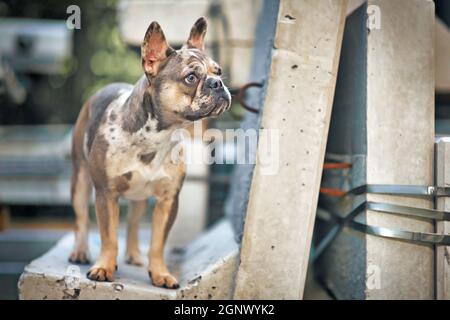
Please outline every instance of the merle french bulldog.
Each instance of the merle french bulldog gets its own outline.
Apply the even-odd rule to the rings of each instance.
[[[170,155],[174,145],[171,136],[175,130],[191,125],[193,121],[221,114],[229,108],[231,103],[230,93],[221,80],[221,67],[204,53],[204,39],[207,27],[206,19],[202,17],[195,22],[186,44],[180,50],[174,50],[168,44],[158,22],[152,22],[146,32],[141,48],[141,58],[144,74],[135,85],[120,83],[111,84],[98,91],[83,105],[74,128],[72,145],[73,171],[71,188],[72,202],[76,214],[75,245],[69,259],[72,263],[89,263],[88,242],[88,205],[92,187],[95,187],[95,210],[101,238],[101,253],[87,275],[89,279],[100,281],[113,281],[117,263],[119,210],[118,198],[122,197],[129,200],[126,254],[127,264],[143,265],[138,246],[138,223],[147,206],[148,198],[153,196],[157,200],[152,219],[151,247],[148,254],[149,262],[148,271],[153,285],[170,288],[179,288],[177,280],[169,271],[163,256],[165,241],[178,211],[178,197],[185,175],[185,166],[182,161],[174,162]]]

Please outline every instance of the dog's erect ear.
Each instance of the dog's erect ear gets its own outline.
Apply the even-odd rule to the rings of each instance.
[[[207,22],[205,18],[204,17],[200,17],[194,24],[190,32],[190,35],[186,45],[187,45],[188,48],[196,48],[202,51],[204,50],[204,39],[207,29]]]
[[[163,32],[159,24],[154,21],[150,25],[147,30],[141,47],[141,52],[142,66],[146,74],[153,75],[157,75],[159,64],[167,58],[167,57],[173,50],[168,44],[166,40]]]

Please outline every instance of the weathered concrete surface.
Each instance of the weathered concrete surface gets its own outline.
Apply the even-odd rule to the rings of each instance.
[[[438,246],[436,249],[436,299],[445,300],[450,300],[450,247],[446,246]],[[450,184],[450,137],[447,137],[438,139],[435,150],[436,164],[435,177],[436,175],[436,185],[442,187],[448,187]],[[436,224],[436,232],[442,234],[450,235],[450,222],[446,221],[438,221]],[[448,197],[437,198],[437,209],[441,210],[450,211],[450,198]]]
[[[348,17],[346,26],[328,146],[327,151],[353,164],[349,174],[339,177],[328,172],[324,180],[333,184],[328,186],[346,190],[366,183],[413,184],[427,185],[433,182],[434,98],[434,76],[433,43],[434,14],[432,1],[387,1],[370,1],[355,11]],[[366,235],[346,230],[341,233],[319,261],[320,275],[334,294],[341,299],[417,299],[433,297],[433,248]],[[413,219],[369,211],[358,216],[360,222],[404,230],[433,232],[433,224],[429,221]],[[397,203],[420,207],[432,207],[429,199],[367,195],[367,200],[385,203]],[[367,30],[367,5],[379,6],[380,11],[380,29]],[[365,200],[364,195],[353,200],[352,206]]]
[[[450,30],[448,26],[442,21],[438,18],[436,18],[435,25],[435,50],[436,80],[435,87],[437,92],[446,92],[450,91]]]
[[[346,11],[346,1],[285,0],[280,2],[277,27],[266,99],[261,122],[261,128],[279,131],[279,152],[270,164],[278,166],[279,170],[274,174],[266,174],[267,165],[257,158],[247,212],[234,297],[240,299],[295,299],[302,298],[307,268],[327,137]],[[260,150],[262,145],[269,145],[268,135],[261,135],[258,143]]]
[[[169,247],[167,251],[169,266],[179,278],[180,284],[180,289],[172,290],[155,287],[151,285],[147,272],[146,265],[142,267],[126,265],[123,258],[124,240],[122,231],[119,243],[118,269],[114,283],[98,282],[88,280],[85,275],[88,270],[89,266],[80,266],[81,276],[78,290],[72,289],[66,281],[68,277],[67,269],[71,266],[67,260],[73,244],[73,235],[67,235],[56,246],[43,256],[35,260],[25,268],[18,285],[20,299],[181,299],[186,298],[225,299],[230,297],[232,279],[238,248],[233,239],[233,233],[231,227],[227,221],[221,221],[211,229],[184,248],[173,250]],[[99,236],[97,232],[90,236],[90,249],[93,257],[97,256],[99,251]],[[147,252],[149,235],[141,237],[141,252]]]
[[[367,47],[367,184],[380,184],[433,185],[434,113],[434,2],[426,0],[370,0],[367,4],[380,6],[381,15],[381,30],[374,29],[368,34]],[[424,246],[366,235],[367,269],[366,277],[371,277],[373,268],[379,269],[380,287],[366,288],[366,299],[432,299],[434,295],[434,251],[432,247]],[[434,232],[433,222],[367,211],[366,220],[369,225],[423,232]],[[398,204],[416,207],[432,207],[432,201],[425,199],[367,194],[367,201]]]
[[[232,280],[234,279],[238,255],[238,247],[233,238],[234,234],[228,221],[224,220],[206,234],[200,237],[187,246],[186,250],[183,254],[185,258],[180,265],[180,282],[184,286],[178,295],[178,298],[191,299],[232,299]]]

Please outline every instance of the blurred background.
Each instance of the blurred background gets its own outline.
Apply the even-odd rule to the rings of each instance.
[[[135,83],[142,74],[140,59],[140,42],[150,21],[156,20],[160,23],[170,44],[178,49],[187,39],[191,26],[199,16],[207,16],[209,23],[205,49],[223,67],[225,84],[235,93],[251,79],[250,70],[265,70],[269,59],[263,55],[258,59],[254,59],[255,28],[264,0],[146,0],[87,0],[83,1],[49,0],[45,1],[27,0],[0,0],[0,299],[17,299],[17,283],[25,265],[45,252],[73,227],[74,216],[70,204],[70,176],[71,172],[70,149],[72,126],[84,101],[95,91],[106,84],[117,81]],[[233,164],[216,164],[210,166],[204,165],[189,166],[180,201],[180,211],[169,240],[172,246],[183,246],[206,228],[223,217]],[[436,71],[436,136],[450,135],[450,66],[447,62],[450,49],[450,0],[435,0],[436,16],[436,63],[440,66]],[[206,125],[222,130],[239,127],[247,111],[235,101],[230,111]],[[66,21],[75,11],[66,11],[73,4],[80,9],[80,29],[68,28]],[[219,156],[232,158],[235,141],[227,141]],[[148,233],[152,207],[150,206],[141,229]],[[259,37],[269,37],[271,33],[259,30]],[[126,209],[123,205],[120,213],[123,221]],[[91,220],[95,226],[94,212],[91,206]],[[205,146],[199,143],[196,148],[199,152]],[[231,203],[230,210],[237,212]],[[348,1],[360,5],[360,1]]]
[[[260,0],[240,1],[208,1],[204,0],[164,1],[91,0],[81,1],[51,0],[47,1],[1,0],[0,6],[0,299],[17,299],[17,280],[25,265],[48,250],[64,234],[73,229],[74,216],[70,204],[70,176],[71,172],[70,149],[72,126],[84,101],[100,87],[115,81],[135,83],[142,74],[140,59],[140,42],[150,21],[156,20],[160,23],[170,44],[178,49],[187,39],[191,26],[199,16],[206,16],[209,20],[206,49],[223,67],[225,82],[233,91],[246,83],[250,69],[254,29],[261,5]],[[173,245],[181,245],[192,239],[196,234],[222,217],[232,164],[215,164],[211,166],[188,166],[188,173],[181,197],[179,217],[172,234],[179,234],[170,239]],[[238,127],[245,110],[235,103],[230,112],[207,125],[221,130]],[[66,11],[73,4],[80,9],[80,29],[69,29],[65,22],[75,11]],[[151,207],[145,216],[143,229],[149,230]],[[126,209],[123,205],[120,213],[123,219]],[[177,226],[184,226],[183,232],[177,232]],[[95,221],[93,209],[91,207],[91,221]]]

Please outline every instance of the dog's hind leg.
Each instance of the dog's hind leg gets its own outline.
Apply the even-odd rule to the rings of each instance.
[[[142,266],[144,262],[141,256],[139,248],[139,241],[138,237],[139,229],[139,222],[142,216],[145,212],[147,207],[147,200],[140,201],[130,201],[129,203],[127,219],[127,242],[125,258],[126,263],[139,266]]]
[[[73,251],[68,260],[73,263],[85,264],[89,264],[88,236],[89,218],[89,202],[92,190],[92,185],[87,166],[81,163],[73,166],[73,170],[71,187],[72,205],[76,215],[75,230],[75,243]]]
[[[75,242],[73,251],[69,258],[69,262],[85,264],[89,263],[88,242],[89,202],[92,189],[92,184],[88,168],[83,149],[86,125],[88,120],[88,109],[89,105],[87,102],[82,109],[73,130],[72,147],[72,166],[71,189],[71,199],[76,218],[75,227]]]

